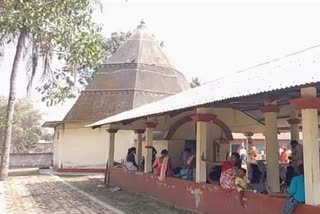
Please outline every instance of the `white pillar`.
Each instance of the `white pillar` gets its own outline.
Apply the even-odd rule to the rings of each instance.
[[[292,110],[290,115],[290,119],[288,119],[288,123],[290,124],[291,140],[295,140],[299,142],[300,136],[299,138],[300,127],[299,129],[300,120],[298,116],[298,114],[297,110],[293,109]]]
[[[196,131],[197,129],[196,138],[196,174],[195,181],[198,183],[205,183],[207,180],[207,175],[206,162],[202,159],[206,159],[207,149],[207,145],[208,141],[207,137],[207,130],[208,122],[213,119],[211,118],[210,118],[209,114],[206,113],[206,109],[200,108],[201,109],[197,109],[197,111],[196,115],[194,115],[192,119],[196,122]]]
[[[144,130],[136,130],[135,132],[137,135],[137,160],[136,160],[139,167],[141,165],[142,159],[142,135],[144,132]]]
[[[147,122],[146,125],[145,138],[146,136],[146,148],[147,150],[145,159],[144,172],[147,173],[151,173],[152,171],[152,158],[153,136],[153,130],[156,126],[157,124],[153,122]]]
[[[109,136],[108,153],[108,167],[110,167],[114,166],[114,156],[115,140],[115,135],[117,131],[116,129],[108,129]]]
[[[246,161],[248,174],[250,175],[251,171],[250,165],[253,161],[252,159],[252,155],[249,153],[250,149],[253,145],[253,139],[252,141],[253,132],[245,132],[244,135],[246,138],[246,156],[247,154]]]
[[[277,136],[278,132],[277,127],[277,113],[279,110],[278,106],[272,105],[270,106],[265,106],[261,109],[264,114],[265,118],[265,128],[266,148],[266,152],[267,174],[267,179],[268,185],[270,188],[272,192],[280,192],[279,169],[280,171],[279,164],[279,146]]]
[[[296,108],[301,109],[302,117],[302,125],[304,156],[304,166],[305,188],[306,204],[313,205],[320,205],[320,188],[319,155],[319,151],[318,118],[318,110],[320,106],[320,99],[316,97],[317,95],[317,90],[313,87],[301,89],[301,96],[303,97],[290,101]]]

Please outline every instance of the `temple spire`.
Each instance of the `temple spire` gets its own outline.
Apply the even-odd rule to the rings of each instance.
[[[137,27],[137,29],[141,29],[146,28],[145,22],[144,19],[141,19],[140,23]]]

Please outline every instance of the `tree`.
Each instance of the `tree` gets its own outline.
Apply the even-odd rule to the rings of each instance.
[[[2,152],[0,174],[0,180],[6,180],[8,173],[9,157],[12,135],[12,130],[16,98],[16,80],[19,66],[23,57],[29,57],[29,65],[28,73],[30,77],[28,87],[29,91],[32,87],[32,81],[39,67],[42,67],[43,78],[46,87],[42,93],[46,94],[46,90],[54,92],[50,94],[55,97],[47,102],[59,102],[70,95],[71,88],[67,85],[65,81],[60,81],[60,77],[76,77],[78,71],[82,68],[93,68],[104,58],[104,51],[101,44],[101,40],[98,33],[99,29],[92,20],[93,9],[90,0],[70,0],[66,1],[60,0],[53,1],[41,0],[2,0],[0,3],[0,44],[12,43],[16,44],[15,54],[11,71],[9,96],[4,124],[5,125],[3,147]],[[65,65],[65,69],[58,69],[52,68],[51,62],[56,59],[60,61],[58,62]],[[53,98],[44,95],[44,99]]]
[[[190,83],[191,88],[194,88],[200,86],[201,84],[198,77],[195,77],[194,79],[193,77]]]
[[[22,153],[29,152],[32,146],[38,142],[41,138],[46,136],[45,133],[42,133],[41,126],[42,115],[39,110],[35,109],[33,105],[29,101],[24,99],[19,99],[21,100],[17,100],[15,107],[15,113],[13,119],[13,124],[12,141],[11,139],[12,145],[9,153]],[[0,114],[1,122],[6,117],[6,113],[7,101],[4,97],[0,97]],[[3,123],[0,127],[0,139],[3,139],[5,127]]]

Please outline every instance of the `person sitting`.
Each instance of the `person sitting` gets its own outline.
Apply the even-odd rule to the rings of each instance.
[[[302,164],[298,166],[298,169],[299,175],[296,176],[292,178],[290,185],[286,194],[280,193],[270,193],[271,196],[280,197],[286,197],[288,198],[285,203],[282,209],[281,214],[292,214],[296,208],[304,203],[305,203],[305,199],[304,170],[303,164]]]
[[[183,160],[182,164],[183,164],[182,168],[180,170],[179,174],[176,174],[176,177],[180,178],[184,180],[191,180],[191,181],[195,179],[196,158],[196,157],[194,154],[193,155],[190,148],[186,148],[184,151],[182,160]]]
[[[235,179],[235,182],[236,188],[239,193],[240,202],[241,206],[246,207],[246,202],[245,204],[246,199],[244,195],[245,191],[247,190],[247,186],[249,182],[248,178],[246,176],[247,171],[243,168],[240,168],[238,171],[238,173]]]
[[[220,166],[217,166],[213,167],[211,172],[210,173],[208,177],[208,182],[212,184],[219,184],[220,179],[221,175],[222,167]]]
[[[128,151],[125,164],[126,168],[130,171],[137,171],[138,169],[138,165],[136,163],[135,156],[136,152],[136,148],[134,147],[132,147],[128,149]]]
[[[232,154],[229,161],[225,161],[222,166],[222,171],[220,179],[220,185],[223,189],[231,191],[236,190],[235,179],[239,168],[240,170],[241,166],[241,161],[240,156],[237,152],[233,153]]]

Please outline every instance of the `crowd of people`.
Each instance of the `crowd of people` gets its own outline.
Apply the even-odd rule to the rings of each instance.
[[[290,157],[284,148],[279,156],[279,161],[281,164],[279,169],[280,175],[279,179],[281,184],[281,192],[277,193],[271,192],[267,184],[266,167],[264,160],[255,160],[256,154],[255,148],[250,144],[248,148],[248,152],[244,153],[243,151],[232,153],[229,160],[223,162],[221,167],[218,166],[214,167],[208,178],[208,183],[219,184],[225,191],[235,191],[239,192],[240,204],[246,208],[246,202],[245,191],[252,191],[256,193],[267,194],[276,197],[288,197],[282,211],[283,214],[288,214],[293,213],[294,209],[305,201],[304,192],[303,159],[303,146],[294,140],[290,142],[292,152]],[[152,169],[153,174],[159,177],[159,179],[163,181],[167,177],[173,176],[181,179],[195,181],[196,158],[195,154],[193,154],[190,148],[186,148],[183,153],[181,166],[176,168],[172,169],[171,164],[171,160],[166,149],[162,150],[160,156],[156,157],[157,151],[152,147],[153,154],[152,161],[153,162]],[[133,147],[128,150],[128,152],[125,165],[128,170],[138,170],[139,166],[136,162],[135,156],[137,148]],[[141,165],[144,166],[144,160]]]

